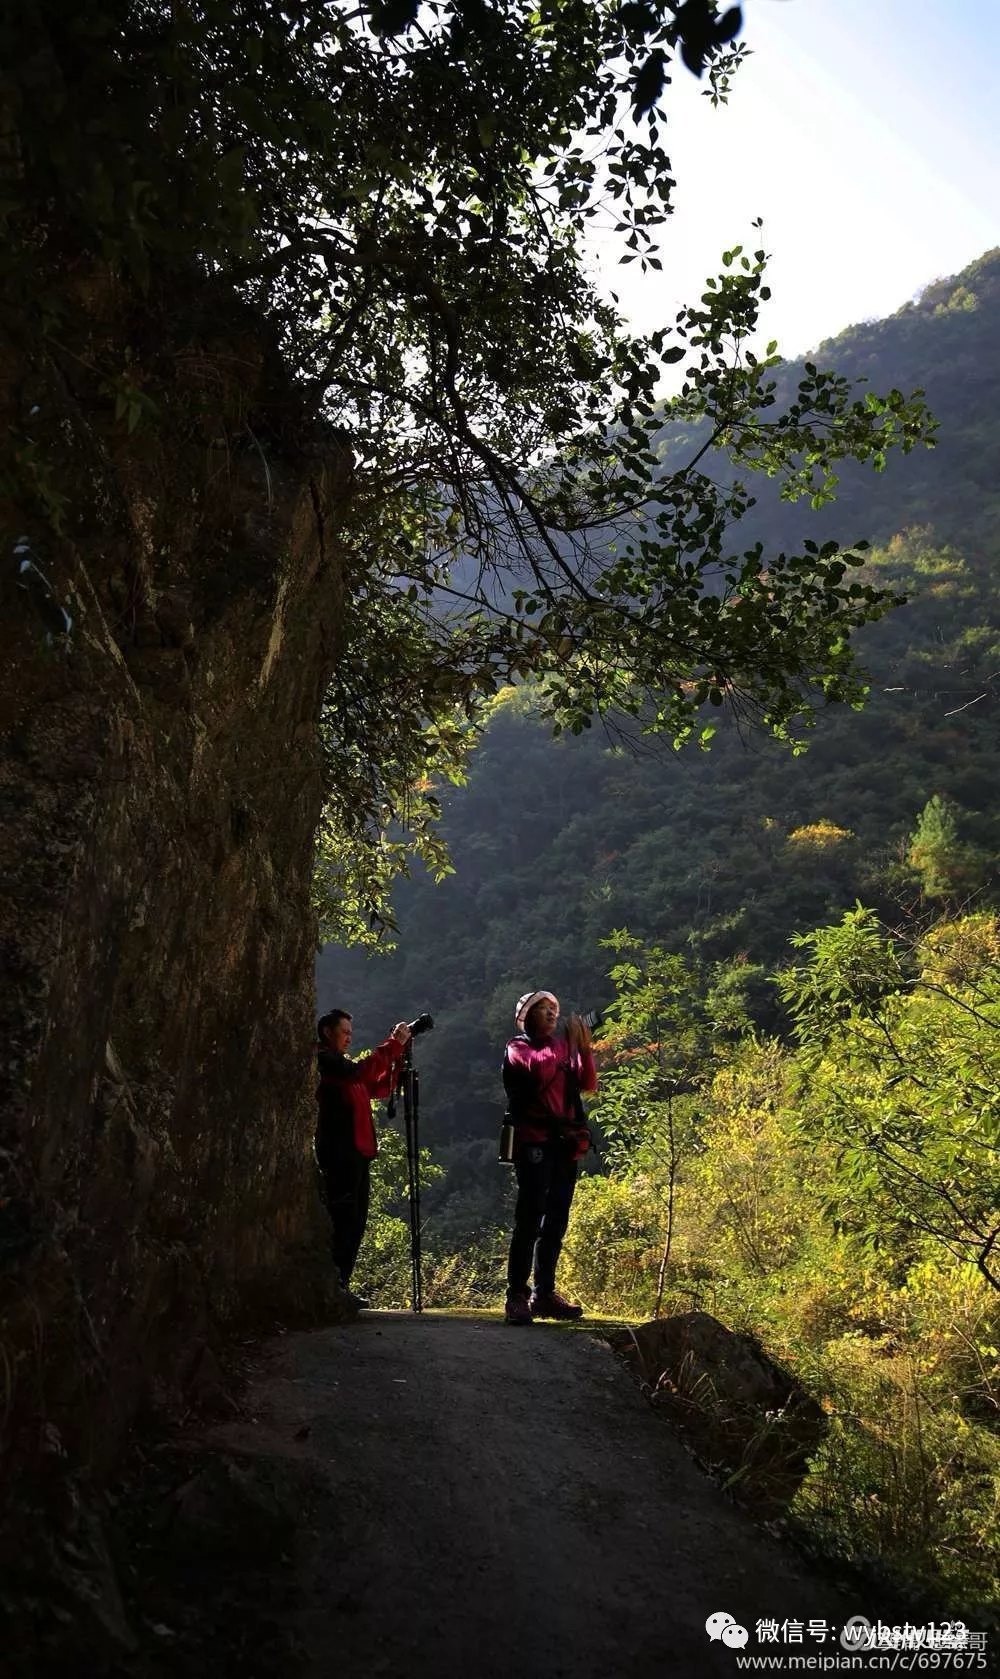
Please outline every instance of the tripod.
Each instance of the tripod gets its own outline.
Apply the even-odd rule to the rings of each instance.
[[[412,1060],[412,1038],[405,1047],[397,1088],[402,1095],[408,1171],[408,1191],[411,1243],[412,1291],[412,1309],[416,1314],[422,1311],[419,1149],[419,1073]],[[395,1117],[396,1105],[395,1091],[387,1107],[388,1117]]]

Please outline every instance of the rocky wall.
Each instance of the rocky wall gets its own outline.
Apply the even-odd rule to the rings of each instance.
[[[0,961],[0,1425],[6,1496],[49,1461],[101,1478],[141,1409],[197,1387],[217,1338],[236,1322],[328,1318],[338,1309],[311,1172],[314,922],[308,905],[312,845],[323,790],[316,716],[336,655],[343,586],[342,519],[350,497],[350,458],[289,385],[266,335],[245,306],[192,278],[190,294],[130,299],[104,274],[77,283],[70,315],[44,356],[10,338],[0,346],[0,424],[8,441],[0,487]]]

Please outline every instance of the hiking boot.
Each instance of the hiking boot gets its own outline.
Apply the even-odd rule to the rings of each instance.
[[[349,1309],[357,1312],[371,1309],[371,1301],[353,1290],[345,1279],[340,1269],[335,1266],[334,1271],[336,1280],[343,1292]]]
[[[353,1291],[349,1286],[342,1284],[345,1302],[349,1310],[356,1312],[371,1309],[371,1301]]]
[[[531,1325],[533,1320],[526,1292],[508,1292],[505,1304],[505,1323],[513,1325]]]
[[[583,1309],[581,1305],[569,1302],[554,1290],[550,1292],[540,1293],[534,1290],[530,1296],[529,1311],[532,1319],[543,1318],[562,1320],[575,1320],[583,1317]]]

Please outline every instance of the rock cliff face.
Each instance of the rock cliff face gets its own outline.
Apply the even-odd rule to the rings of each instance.
[[[344,574],[337,532],[350,496],[350,459],[308,416],[258,325],[244,307],[193,282],[190,300],[144,298],[137,312],[105,276],[82,280],[54,364],[10,342],[0,348],[0,424],[13,445],[3,490],[0,648],[0,952],[4,973],[0,1022],[0,1426],[7,1488],[48,1459],[103,1472],[143,1403],[195,1384],[218,1329],[252,1315],[331,1316],[338,1310],[310,1168],[313,921],[309,905],[311,848],[322,792],[316,717],[336,653]]]

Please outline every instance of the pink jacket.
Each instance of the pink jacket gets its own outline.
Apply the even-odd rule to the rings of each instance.
[[[503,1065],[503,1080],[515,1129],[515,1143],[543,1143],[557,1134],[573,1146],[575,1158],[582,1156],[590,1146],[590,1132],[582,1120],[577,1099],[580,1093],[596,1091],[598,1083],[593,1055],[589,1049],[572,1049],[565,1035],[561,1033],[551,1038],[533,1039],[521,1034],[507,1043]]]

